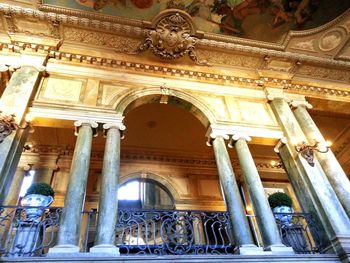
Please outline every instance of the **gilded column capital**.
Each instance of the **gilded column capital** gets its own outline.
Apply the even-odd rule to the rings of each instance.
[[[229,131],[220,127],[211,126],[208,130],[206,134],[207,139],[208,138],[206,143],[208,147],[209,146],[213,146],[212,145],[213,140],[219,137],[221,137],[225,140],[228,140],[229,138]]]
[[[0,64],[0,73],[7,72],[9,69],[10,68],[6,65],[2,64]]]
[[[308,109],[312,109],[313,108],[311,104],[306,100],[305,96],[301,95],[291,94],[287,97],[289,97],[289,104],[291,108],[296,108],[300,106],[304,107]]]
[[[110,122],[106,123],[103,125],[104,132],[104,136],[106,137],[107,136],[107,132],[109,129],[113,129],[114,128],[119,130],[121,135],[121,139],[125,138],[124,137],[124,132],[126,128],[126,127],[122,122],[122,120],[114,122]]]
[[[266,97],[268,101],[271,101],[275,99],[283,99],[287,101],[288,103],[289,99],[284,92],[283,88],[274,88],[266,87],[264,90]]]
[[[121,123],[116,122],[114,123],[111,122],[103,124],[103,129],[106,130],[113,128],[116,128],[120,130],[120,131],[124,131],[126,128],[126,127],[123,123],[119,122]]]
[[[84,125],[87,125],[91,127],[93,132],[93,136],[96,137],[97,135],[97,131],[98,123],[94,121],[88,120],[78,120],[74,122],[75,130],[75,135],[77,136],[79,133],[79,128]]]
[[[274,152],[279,153],[280,148],[287,143],[287,138],[285,137],[284,137],[280,138],[280,139],[274,148]]]
[[[239,132],[237,132],[232,135],[230,140],[229,141],[228,146],[229,148],[233,148],[234,142],[239,141],[237,140],[242,139],[246,141],[247,142],[249,142],[253,139],[250,136],[245,133]]]

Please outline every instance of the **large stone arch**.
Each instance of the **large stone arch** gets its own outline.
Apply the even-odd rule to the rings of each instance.
[[[125,175],[120,178],[119,186],[121,186],[126,183],[135,180],[139,179],[142,180],[150,180],[154,181],[164,187],[162,187],[173,199],[175,206],[180,199],[180,196],[178,192],[174,186],[165,178],[152,172],[138,171],[139,172],[134,172],[130,174]]]
[[[115,103],[114,105],[117,112],[118,113],[124,116],[131,110],[137,107],[145,104],[154,103],[163,103],[165,99],[167,104],[174,105],[190,112],[197,118],[198,118],[203,125],[207,127],[211,124],[216,123],[216,119],[214,114],[212,110],[203,102],[199,100],[193,96],[187,93],[180,91],[160,87],[162,88],[154,88],[138,90],[129,92],[120,97]]]

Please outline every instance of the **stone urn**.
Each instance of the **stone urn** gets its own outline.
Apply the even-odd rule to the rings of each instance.
[[[21,205],[28,207],[24,209],[26,213],[27,219],[31,221],[38,221],[41,216],[43,215],[45,208],[49,206],[53,201],[54,200],[52,196],[48,196],[37,194],[28,194],[30,195],[26,195],[21,201]]]
[[[280,222],[281,226],[289,226],[293,223],[291,223],[292,219],[292,213],[294,212],[293,208],[292,208],[288,206],[278,206],[274,208],[273,207],[273,212],[276,219]]]

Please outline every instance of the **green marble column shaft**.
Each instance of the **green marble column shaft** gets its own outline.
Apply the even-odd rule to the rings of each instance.
[[[70,177],[66,194],[58,236],[58,246],[67,245],[74,246],[78,246],[82,213],[85,197],[86,186],[87,182],[90,160],[92,140],[93,133],[91,124],[88,122],[82,122],[79,129],[71,166]],[[80,123],[77,122],[74,124],[79,127]]]
[[[238,156],[239,162],[249,193],[254,209],[254,210],[263,241],[265,247],[270,247],[274,245],[282,246],[282,242],[279,233],[275,220],[274,216],[268,202],[262,183],[251,154],[246,141],[244,138],[239,138],[235,144],[235,148]]]
[[[112,126],[107,131],[107,136],[104,155],[101,185],[100,193],[98,221],[96,232],[94,245],[110,245],[114,246],[115,236],[115,228],[117,220],[118,210],[118,204],[117,195],[120,170],[120,131],[118,127]]]
[[[317,160],[315,160],[315,166],[311,167],[302,156],[295,151],[294,144],[307,140],[294,115],[287,102],[283,99],[277,99],[271,100],[270,104],[275,116],[288,140],[287,145],[283,146],[280,152],[282,160],[287,170],[290,179],[294,187],[300,187],[296,190],[299,199],[304,209],[311,209],[305,212],[311,212],[322,225],[326,232],[328,240],[332,242],[332,246],[337,252],[340,257],[345,257],[349,258],[350,250],[350,221],[337,196]],[[306,200],[303,193],[305,192]]]
[[[350,181],[342,168],[330,148],[327,153],[323,153],[315,152],[316,157],[323,169],[335,191],[347,214],[350,219]],[[309,140],[311,142],[315,140],[321,143],[325,143],[325,140],[304,105],[300,105],[294,110],[294,114],[299,124],[306,136]]]
[[[10,81],[0,99],[0,111],[2,111],[2,115],[6,115],[15,114],[16,123],[21,124],[25,117],[25,116],[29,102],[35,92],[38,85],[37,85],[40,79],[40,72],[36,68],[29,66],[22,66],[21,68],[16,70],[11,77]],[[0,203],[3,203],[5,198],[7,195],[20,158],[24,144],[28,135],[28,127],[26,130],[18,129],[14,131],[0,143]]]
[[[229,155],[223,138],[219,136],[214,139],[213,144],[214,152],[219,176],[221,184],[223,189],[225,200],[230,217],[231,222],[236,245],[240,246],[245,245],[254,245],[254,243],[248,221],[246,216],[244,207],[234,173],[232,167]]]

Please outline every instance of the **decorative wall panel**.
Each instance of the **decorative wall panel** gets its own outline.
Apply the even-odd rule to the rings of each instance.
[[[83,101],[85,93],[86,80],[78,79],[69,79],[68,77],[52,76],[51,77],[44,79],[39,95],[39,100],[43,101],[48,100],[50,101],[69,102],[81,103]]]

